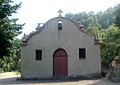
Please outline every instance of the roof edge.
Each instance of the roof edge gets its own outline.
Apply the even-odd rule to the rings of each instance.
[[[84,30],[80,28],[79,24],[78,24],[74,21],[68,18],[64,17],[58,17],[60,16],[56,17],[55,17],[47,21],[41,28],[41,30],[38,30],[31,32],[28,36],[24,35],[22,39],[23,44],[24,43],[27,43],[31,37],[43,31],[45,26],[51,21],[55,19],[60,18],[68,20],[77,26],[78,30],[86,34],[92,38],[96,39],[94,37],[94,36]]]

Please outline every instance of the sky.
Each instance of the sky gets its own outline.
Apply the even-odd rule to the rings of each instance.
[[[61,9],[63,11],[62,15],[63,17],[66,13],[70,13],[70,12],[75,14],[76,13],[82,12],[85,11],[85,12],[94,11],[96,13],[100,11],[105,11],[107,8],[116,6],[119,2],[120,4],[120,0],[12,0],[16,3],[22,2],[21,8],[18,10],[17,14],[16,14],[12,17],[16,17],[19,18],[18,23],[25,23],[25,26],[23,28],[23,34],[21,35],[22,37],[24,33],[27,34],[28,34],[32,31],[34,31],[37,26],[38,23],[44,23],[48,20],[54,17],[56,17],[60,14],[58,14],[58,10]]]

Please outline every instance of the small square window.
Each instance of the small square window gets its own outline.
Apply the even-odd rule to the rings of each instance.
[[[86,52],[85,48],[79,48],[79,59],[86,59]]]
[[[42,50],[36,50],[36,60],[42,60]]]

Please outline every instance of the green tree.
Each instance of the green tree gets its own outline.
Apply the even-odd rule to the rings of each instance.
[[[21,32],[20,30],[22,29],[22,25],[21,24],[17,24],[17,20],[19,19],[11,19],[9,18],[13,15],[12,14],[16,13],[16,11],[20,8],[21,2],[20,4],[16,4],[12,5],[14,2],[10,0],[0,0],[0,57],[2,60],[4,56],[11,56],[13,47],[13,43],[16,36],[18,36]]]
[[[101,25],[102,30],[103,29],[106,29],[111,25],[114,23],[115,19],[115,10],[119,7],[113,7],[115,8],[110,8],[103,12],[101,12],[101,11],[95,14],[95,13],[91,11],[87,13],[86,12],[82,12],[75,14],[69,13],[64,16],[73,20],[79,24],[82,24],[83,25],[85,29],[87,29],[91,27],[95,27],[93,26],[97,24]]]
[[[92,12],[85,13],[87,12],[81,12],[77,14],[75,14],[69,13],[65,15],[65,17],[70,18],[72,20],[73,20],[80,25],[82,24],[84,27],[86,29],[91,26],[91,27],[95,25],[97,22],[97,18],[94,13],[95,12],[90,11]]]
[[[115,21],[116,27],[117,25],[120,29],[120,4],[119,4],[114,8],[116,8],[115,15]]]
[[[15,39],[13,43],[13,46],[11,50],[10,57],[6,56],[3,57],[3,59],[0,59],[1,63],[0,61],[0,71],[4,71],[2,72],[7,71],[16,71],[14,70],[20,71],[20,63],[21,59],[20,61],[21,54],[20,56],[21,50],[20,49],[21,41],[19,39]]]
[[[105,36],[103,37],[102,41],[104,42],[101,46],[101,53],[102,61],[103,59],[105,63],[106,61],[107,66],[109,62],[110,63],[116,56],[120,56],[120,29],[113,24],[114,25],[112,25],[107,29],[104,31]]]
[[[107,29],[108,27],[114,23],[115,19],[115,14],[114,16],[115,8],[109,8],[105,11],[103,12],[99,12],[96,14],[97,20],[98,18],[98,22],[102,27],[103,29]]]

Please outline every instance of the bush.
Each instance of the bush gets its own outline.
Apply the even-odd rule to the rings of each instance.
[[[114,68],[111,70],[110,71],[106,76],[108,79],[114,82],[120,82],[120,64],[118,64],[116,68]]]

